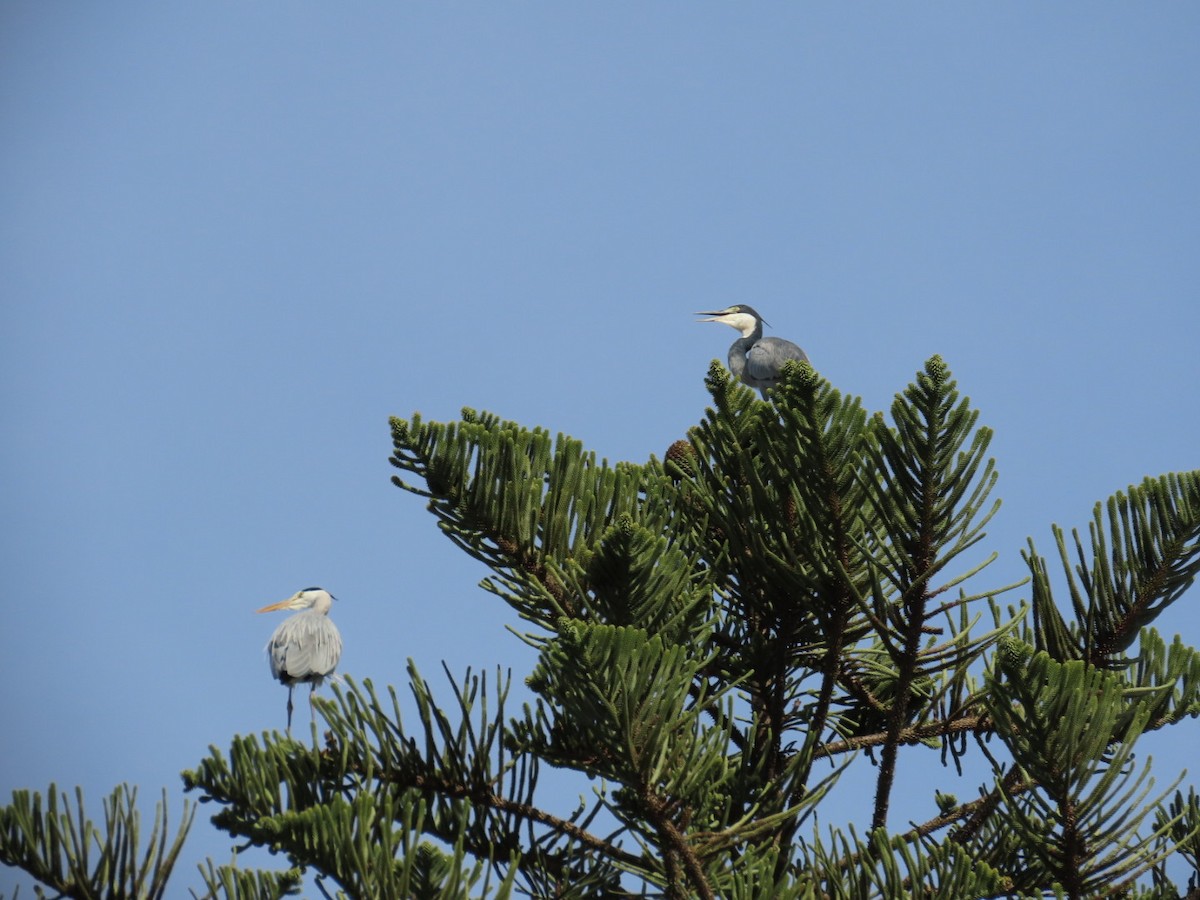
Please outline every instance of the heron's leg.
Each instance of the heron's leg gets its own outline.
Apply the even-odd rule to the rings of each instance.
[[[290,734],[290,729],[293,710],[292,694],[293,690],[293,685],[288,685],[289,690],[287,706],[287,729]]]
[[[310,686],[310,695],[309,699],[310,707],[310,720],[315,722],[315,707],[313,702],[313,698],[317,684],[313,682]]]

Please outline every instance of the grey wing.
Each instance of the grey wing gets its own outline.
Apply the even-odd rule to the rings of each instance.
[[[342,647],[341,637],[336,627],[323,613],[302,613],[288,619],[277,629],[268,645],[270,666],[273,676],[285,683],[316,681],[333,672],[339,660]]]
[[[765,337],[756,342],[746,355],[747,360],[746,371],[755,381],[772,383],[778,379],[784,363],[790,360],[808,361],[808,357],[798,345],[784,339],[773,337]]]

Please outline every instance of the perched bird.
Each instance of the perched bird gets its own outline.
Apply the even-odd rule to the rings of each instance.
[[[287,709],[289,733],[293,709],[292,694],[294,685],[307,682],[310,686],[310,711],[313,692],[335,669],[341,655],[342,643],[339,631],[328,617],[334,598],[330,593],[318,587],[310,587],[296,593],[287,599],[259,609],[259,613],[288,609],[301,610],[282,622],[271,636],[266,648],[272,675],[289,688]]]
[[[731,373],[745,384],[760,391],[766,398],[766,389],[775,385],[779,380],[784,363],[789,360],[808,361],[808,357],[798,345],[787,340],[775,337],[763,337],[763,326],[765,321],[756,310],[747,305],[739,304],[715,312],[700,312],[694,314],[709,317],[699,320],[703,322],[716,322],[728,325],[739,331],[742,337],[731,344],[728,355],[728,366]]]

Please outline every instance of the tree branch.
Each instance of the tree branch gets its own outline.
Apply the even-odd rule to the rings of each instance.
[[[668,803],[661,798],[647,787],[643,786],[640,797],[651,824],[659,833],[663,839],[669,853],[675,856],[686,872],[695,895],[705,900],[715,900],[715,895],[694,849],[672,821],[668,811]]]
[[[639,857],[581,828],[570,821],[553,815],[536,807],[505,798],[486,786],[475,786],[424,775],[418,775],[410,779],[388,778],[380,775],[380,780],[404,788],[412,788],[428,793],[433,793],[456,799],[468,799],[475,803],[531,821],[544,826],[612,859],[628,865],[642,865],[644,861]]]

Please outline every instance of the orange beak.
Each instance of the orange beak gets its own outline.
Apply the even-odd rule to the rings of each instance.
[[[257,613],[262,613],[281,610],[289,608],[296,597],[289,597],[288,599],[272,604],[256,610]]]

